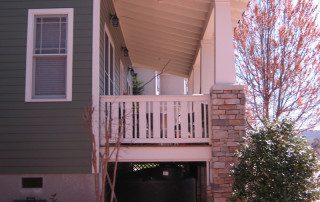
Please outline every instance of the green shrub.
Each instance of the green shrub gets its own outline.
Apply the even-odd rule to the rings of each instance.
[[[132,80],[133,88],[133,95],[141,95],[143,92],[143,82],[140,80],[139,79],[137,74],[136,72],[133,76]]]
[[[239,161],[237,165],[233,166],[232,173],[235,180],[233,187],[233,196],[232,200],[241,199],[246,199],[249,201],[298,201],[311,201],[320,198],[319,182],[316,179],[315,174],[319,169],[319,164],[315,153],[307,142],[298,132],[294,131],[294,124],[289,121],[281,121],[283,122],[266,123],[264,127],[248,132],[245,138],[245,141],[238,153]]]

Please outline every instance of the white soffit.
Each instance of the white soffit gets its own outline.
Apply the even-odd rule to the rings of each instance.
[[[164,72],[180,76],[188,77],[195,59],[205,29],[213,6],[213,0],[113,0],[117,15],[120,21],[121,27],[133,66],[158,70],[159,72],[167,64]],[[240,0],[231,0],[233,23],[236,23],[241,16],[247,5],[246,1]]]

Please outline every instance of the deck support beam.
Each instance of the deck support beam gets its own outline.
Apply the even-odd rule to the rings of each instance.
[[[205,162],[211,160],[211,146],[207,145],[199,146],[159,146],[121,146],[119,153],[119,157],[118,161],[121,162],[184,162],[182,161],[189,162],[197,162],[201,161]],[[115,154],[111,157],[111,161],[115,161]],[[110,147],[110,151],[114,151],[114,147]]]

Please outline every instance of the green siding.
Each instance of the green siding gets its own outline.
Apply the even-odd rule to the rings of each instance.
[[[91,173],[90,140],[83,123],[82,116],[83,108],[91,102],[92,58],[92,0],[0,0],[0,174],[29,173]],[[25,73],[26,53],[27,19],[28,9],[42,9],[45,8],[74,8],[74,33],[73,62],[73,102],[48,103],[25,103]]]

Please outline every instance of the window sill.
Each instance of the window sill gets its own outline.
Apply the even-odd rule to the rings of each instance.
[[[70,102],[73,100],[70,98],[64,98],[48,99],[39,99],[33,98],[31,99],[26,99],[25,102]]]

